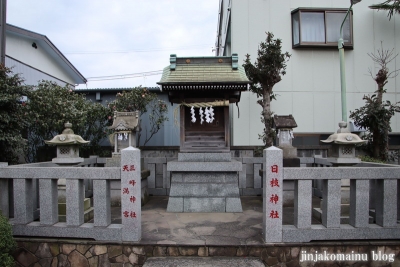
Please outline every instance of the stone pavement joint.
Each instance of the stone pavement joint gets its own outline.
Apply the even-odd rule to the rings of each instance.
[[[261,260],[257,258],[253,258],[223,257],[154,257],[146,260],[146,261],[143,267],[227,267],[225,266],[234,267],[244,267],[242,266],[251,267],[265,267]]]

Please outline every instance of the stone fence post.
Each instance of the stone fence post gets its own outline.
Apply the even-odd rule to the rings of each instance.
[[[140,150],[131,146],[121,151],[121,215],[123,228],[122,229],[122,241],[139,241],[141,238],[141,169]]]
[[[263,236],[265,243],[269,243],[282,242],[282,236],[283,194],[283,155],[282,150],[276,147],[272,146],[263,151],[264,162],[263,183]]]

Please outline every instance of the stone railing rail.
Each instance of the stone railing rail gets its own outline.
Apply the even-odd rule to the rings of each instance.
[[[272,147],[264,150],[264,166],[263,181],[265,185],[263,194],[264,210],[263,236],[266,243],[287,242],[308,242],[314,240],[323,240],[400,239],[400,226],[398,222],[399,216],[400,167],[396,165],[390,165],[367,163],[361,163],[354,167],[342,167],[320,168],[313,167],[291,168],[282,168],[282,150]],[[294,225],[282,225],[282,188],[278,186],[285,180],[295,180],[294,197]],[[312,224],[312,181],[322,181],[322,224]],[[349,224],[341,224],[341,186],[344,179],[350,179],[350,205]],[[370,206],[375,206],[375,223],[369,224]],[[326,167],[325,159],[315,158],[315,164]],[[374,186],[374,190],[370,190],[370,184]],[[369,201],[374,201],[373,205]]]
[[[13,218],[9,219],[13,227],[13,235],[18,236],[56,237],[77,238],[87,238],[99,240],[118,241],[139,241],[141,232],[140,228],[141,214],[141,200],[140,196],[141,176],[140,151],[135,148],[129,148],[122,151],[121,160],[121,167],[83,168],[79,167],[61,167],[51,163],[26,164],[13,166],[8,166],[4,163],[0,165],[0,208],[7,217],[9,208],[9,184],[12,179],[13,197]],[[110,180],[121,180],[121,224],[111,224],[110,187]],[[94,217],[93,223],[84,223],[84,202],[85,180],[93,180],[93,195]],[[58,222],[58,192],[57,183],[59,179],[66,179],[66,223]],[[36,194],[34,186],[34,182],[38,182],[40,215],[36,221],[34,215],[34,201]],[[85,161],[81,166],[92,166],[103,162],[96,157],[85,159]]]

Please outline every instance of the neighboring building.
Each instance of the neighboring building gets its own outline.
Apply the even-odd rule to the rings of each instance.
[[[220,0],[218,31],[216,43],[216,55],[230,56],[233,52],[239,54],[239,64],[243,64],[246,54],[250,54],[252,63],[256,61],[258,45],[266,39],[266,32],[271,32],[283,42],[282,52],[288,51],[292,56],[287,66],[287,73],[279,83],[275,85],[274,91],[277,95],[277,100],[272,101],[272,111],[279,115],[293,114],[298,126],[295,131],[297,142],[306,145],[318,145],[322,135],[330,134],[338,129],[338,123],[341,119],[341,95],[338,47],[337,43],[340,25],[350,4],[349,0],[325,0],[313,1],[307,0],[285,1],[259,0]],[[353,14],[350,14],[350,22],[344,25],[346,79],[347,89],[347,109],[348,113],[364,105],[363,95],[372,94],[377,89],[375,81],[369,76],[369,67],[376,73],[377,67],[367,53],[376,53],[383,43],[384,49],[395,49],[394,54],[400,53],[400,16],[395,14],[389,22],[386,11],[377,11],[367,8],[378,1],[364,0],[353,6]],[[261,107],[256,103],[256,94],[243,91],[240,103],[240,118],[236,109],[231,109],[233,146],[252,145],[261,145],[258,135],[263,131],[263,125],[260,120]],[[395,102],[400,100],[400,75],[394,79],[390,79],[386,87],[385,99]],[[398,136],[400,132],[400,116],[396,115],[391,122],[393,133]],[[399,69],[400,57],[388,65],[391,71]]]
[[[69,85],[73,87],[78,84],[85,84],[87,81],[83,75],[79,72],[45,35],[40,34],[8,24],[6,30],[6,58],[5,65],[8,67],[13,67],[13,73],[19,73],[25,80],[25,84],[30,85],[37,85],[38,81],[45,80],[53,81],[62,86]]]
[[[179,124],[176,124],[174,120],[179,121],[179,112],[175,112],[177,105],[173,106],[169,104],[168,95],[162,92],[159,87],[146,87],[151,92],[157,94],[159,99],[165,101],[168,107],[168,112],[167,116],[169,120],[164,122],[163,126],[160,129],[157,134],[154,135],[146,145],[147,146],[179,146],[179,132],[180,134]],[[76,88],[74,92],[86,94],[86,99],[94,102],[98,102],[104,105],[116,99],[116,94],[120,92],[133,90],[136,88],[102,88],[80,89]],[[150,128],[150,124],[147,113],[141,116],[141,126],[143,130],[143,135],[145,135],[145,130]],[[101,145],[108,146],[111,144],[107,141],[109,140],[104,140]],[[145,139],[142,137],[139,145],[142,146]]]

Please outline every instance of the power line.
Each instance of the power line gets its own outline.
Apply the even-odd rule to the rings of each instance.
[[[90,81],[95,81],[112,80],[123,79],[132,78],[136,78],[146,76],[151,76],[158,75],[162,74],[163,70],[158,70],[156,71],[152,71],[136,73],[127,74],[115,75],[104,76],[88,77],[87,80]]]
[[[176,47],[156,48],[143,49],[129,50],[121,50],[101,51],[80,51],[66,52],[63,54],[70,54],[68,55],[75,54],[104,54],[125,53],[141,53],[145,52],[164,51],[177,51],[181,50],[198,49],[209,47],[209,45],[193,45],[191,46]]]

